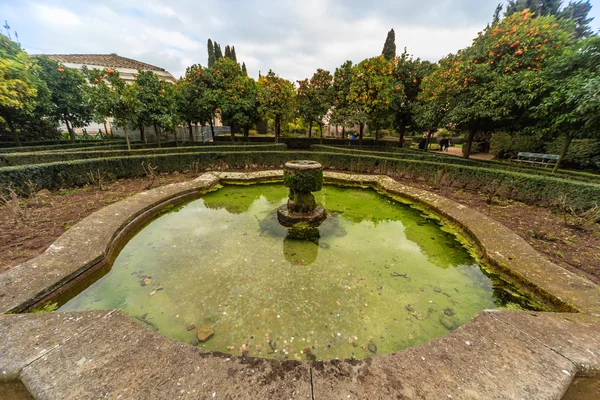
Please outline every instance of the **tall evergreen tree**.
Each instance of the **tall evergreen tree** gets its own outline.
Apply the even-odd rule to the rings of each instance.
[[[594,18],[589,18],[588,15],[592,8],[589,0],[585,1],[581,0],[576,2],[571,2],[560,12],[560,17],[573,20],[576,24],[576,33],[577,39],[588,37],[593,35],[593,32],[589,25]]]
[[[215,52],[212,40],[210,39],[208,39],[208,43],[207,47],[208,53],[208,67],[211,68],[215,61]]]
[[[225,50],[225,57],[226,57],[230,59],[232,59],[231,53],[231,49],[229,45],[226,45]]]
[[[242,63],[242,73],[246,76],[248,76],[247,69],[245,63],[246,62]]]
[[[493,17],[493,23],[496,23],[500,21],[501,17],[501,13],[504,7],[502,3],[499,3],[496,8]]]
[[[394,29],[391,29],[388,33],[382,52],[383,55],[386,60],[390,61],[394,60],[396,56],[396,52],[395,35]]]
[[[223,54],[220,45],[216,42],[214,42],[214,49],[215,57],[215,61],[223,57]]]
[[[235,50],[235,46],[232,46],[231,49],[231,58],[235,61],[237,62],[237,58]]]

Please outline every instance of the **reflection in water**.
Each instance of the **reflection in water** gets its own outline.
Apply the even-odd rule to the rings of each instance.
[[[318,239],[315,241],[302,240],[286,237],[283,241],[283,252],[285,260],[289,262],[292,265],[301,265],[306,266],[312,264],[317,260],[319,248]]]
[[[415,210],[369,190],[325,186],[315,197],[331,215],[318,229],[319,240],[300,241],[287,237],[289,232],[277,222],[275,210],[287,200],[287,189],[281,185],[256,185],[252,186],[226,186],[153,221],[138,233],[122,250],[110,271],[61,307],[60,311],[120,308],[145,326],[181,341],[198,345],[196,331],[201,328],[214,329],[214,337],[199,345],[211,350],[254,356],[286,359],[365,357],[374,354],[385,354],[428,341],[462,325],[483,309],[501,307],[510,299],[505,290],[496,298],[492,281],[483,273],[463,247],[435,221]]]

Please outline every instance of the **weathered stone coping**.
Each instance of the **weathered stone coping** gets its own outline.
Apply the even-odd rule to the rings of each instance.
[[[206,173],[191,181],[168,185],[140,193],[104,208],[86,218],[65,233],[41,255],[17,266],[0,276],[0,312],[21,312],[34,305],[93,267],[110,262],[130,235],[142,224],[157,215],[167,205],[180,203],[197,197],[221,183],[243,183],[277,181],[282,179],[283,174],[280,170],[247,173],[231,172],[216,172]],[[600,316],[600,288],[593,283],[552,263],[536,251],[520,237],[500,223],[465,206],[431,192],[404,185],[386,176],[374,175],[358,175],[325,171],[325,181],[332,183],[370,186],[430,209],[455,223],[477,244],[484,258],[506,276],[551,302],[557,310],[582,312]]]
[[[21,381],[35,398],[53,399],[112,398],[172,399],[179,398],[304,398],[308,399],[489,398],[560,399],[576,374],[600,374],[600,320],[598,316],[598,287],[548,262],[514,233],[495,221],[448,199],[426,191],[409,187],[383,176],[353,175],[325,172],[326,181],[375,187],[433,210],[460,225],[483,249],[491,261],[570,304],[582,314],[485,311],[448,335],[397,353],[367,359],[306,363],[246,358],[206,352],[145,329],[119,311],[109,311],[0,315],[0,398],[6,398]],[[257,173],[207,173],[193,181],[165,186],[135,195],[92,214],[64,234],[43,254],[0,275],[0,309],[5,312],[25,309],[103,260],[109,260],[129,233],[157,214],[168,204],[177,204],[198,196],[220,183],[235,182],[276,181],[281,179],[281,170]]]
[[[37,399],[181,399],[479,399],[560,399],[575,376],[596,376],[600,370],[600,320],[585,314],[570,314],[503,311],[484,311],[469,322],[448,335],[398,353],[361,360],[349,360],[308,363],[258,359],[204,352],[198,348],[181,343],[144,328],[121,312],[112,311],[0,315],[0,398],[6,399],[19,381]]]

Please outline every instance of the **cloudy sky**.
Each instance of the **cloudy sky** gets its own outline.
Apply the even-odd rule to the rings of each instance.
[[[255,77],[272,69],[281,76],[291,80],[302,79],[311,75],[318,67],[333,71],[346,60],[357,61],[380,54],[388,29],[395,28],[398,53],[405,45],[413,55],[432,61],[466,46],[489,21],[499,0],[278,0],[0,0],[0,20],[7,20],[13,30],[17,31],[22,44],[31,54],[44,53],[64,54],[79,53],[114,53],[163,67],[177,77],[184,73],[186,66],[196,63],[207,64],[206,44],[208,38],[215,40],[224,48],[226,44],[235,45],[238,61],[245,61],[250,75]],[[592,0],[594,21],[594,30],[600,29],[600,0]]]

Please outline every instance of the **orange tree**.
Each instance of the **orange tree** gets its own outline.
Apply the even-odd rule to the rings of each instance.
[[[178,80],[175,86],[175,94],[177,109],[177,113],[181,121],[185,122],[188,127],[190,141],[194,140],[193,135],[192,124],[198,124],[203,125],[211,120],[211,102],[209,98],[213,94],[209,93],[209,82],[210,72],[199,64],[195,64],[187,68],[184,76]]]
[[[393,62],[387,60],[382,56],[367,59],[352,68],[352,81],[350,86],[349,97],[350,104],[354,107],[353,116],[354,122],[360,126],[359,137],[362,142],[364,125],[366,121],[371,129],[375,128],[375,136],[377,140],[378,130],[390,123],[390,116],[391,104],[396,94],[393,76],[393,72],[394,66]]]
[[[295,89],[293,83],[277,76],[271,69],[266,76],[261,76],[258,81],[259,87],[258,96],[259,112],[266,117],[273,118],[275,122],[275,142],[277,142],[281,133],[281,123],[284,118],[294,112],[295,106]]]
[[[413,125],[418,103],[418,95],[420,94],[422,81],[424,77],[432,73],[435,65],[427,61],[422,61],[418,58],[414,59],[405,50],[395,61],[393,76],[395,80],[393,102],[392,100],[391,108],[393,115],[393,125],[399,136],[399,147],[403,147],[404,138],[407,126]]]
[[[88,70],[84,70],[89,82],[91,93],[96,106],[95,113],[105,118],[112,117],[115,124],[123,128],[127,145],[129,150],[131,149],[127,126],[134,124],[142,107],[138,97],[138,89],[137,85],[127,85],[118,72],[111,68],[107,68],[103,70],[96,69]]]
[[[322,136],[323,119],[330,109],[332,105],[333,97],[332,87],[333,77],[330,72],[322,69],[318,69],[310,80],[306,79],[298,82],[297,96],[296,97],[299,116],[309,123],[309,137],[312,137],[312,128],[314,122],[318,125]]]
[[[228,123],[232,127],[231,132],[232,140],[234,140],[236,127],[243,127],[245,136],[248,136],[251,125],[258,118],[257,97],[257,85],[255,81],[244,74],[238,63],[232,59],[224,56],[216,61],[211,69],[213,78],[213,95],[217,102],[224,122]]]
[[[332,106],[331,122],[337,125],[342,125],[342,135],[345,135],[345,128],[353,123],[352,112],[352,104],[349,99],[350,89],[352,81],[352,70],[353,66],[351,61],[347,61],[335,70],[332,88]]]
[[[47,116],[53,119],[64,122],[67,128],[71,141],[75,141],[76,137],[73,127],[83,127],[93,120],[93,107],[91,101],[89,88],[85,76],[78,70],[73,68],[69,68],[45,56],[38,58],[38,63],[40,67],[40,76],[45,82],[50,92],[50,100],[53,106],[51,113]]]
[[[464,157],[469,158],[475,133],[492,130],[500,125],[514,121],[527,108],[525,99],[515,90],[518,86],[514,82],[519,82],[531,72],[536,73],[543,69],[549,59],[563,51],[571,40],[571,23],[567,21],[559,21],[553,16],[533,18],[533,14],[527,10],[520,13],[509,16],[489,27],[474,40],[473,45],[441,60],[437,69],[423,81],[423,88],[420,97],[423,102],[443,109],[446,122],[467,133],[466,142],[463,148]]]

